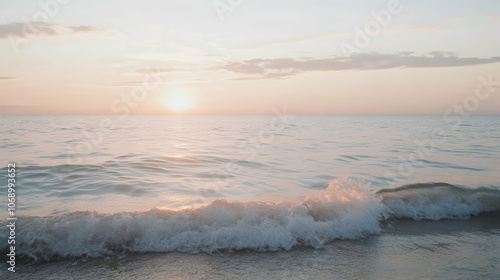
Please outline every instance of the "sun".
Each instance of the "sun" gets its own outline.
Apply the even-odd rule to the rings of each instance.
[[[179,93],[169,95],[165,101],[165,105],[169,108],[177,112],[185,111],[186,110],[191,108],[192,104],[191,100],[188,95]]]

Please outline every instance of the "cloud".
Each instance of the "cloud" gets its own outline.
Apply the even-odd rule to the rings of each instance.
[[[490,15],[486,17],[486,20],[500,20],[500,17],[497,15]]]
[[[280,79],[288,77],[299,73],[292,70],[293,71],[283,72],[278,72],[266,73],[265,75],[248,77],[243,77],[229,79],[232,80],[248,80],[267,79]]]
[[[214,70],[223,70],[237,74],[249,75],[246,77],[235,78],[234,80],[262,79],[281,78],[311,71],[331,71],[354,70],[368,70],[398,68],[420,68],[443,67],[450,67],[476,65],[500,62],[500,57],[482,58],[464,58],[458,57],[456,53],[439,51],[435,51],[424,55],[417,55],[412,52],[405,52],[389,54],[383,54],[374,52],[370,53],[356,53],[351,55],[348,62],[344,56],[330,58],[316,59],[312,58],[298,59],[288,58],[266,59],[253,59],[240,62],[230,62],[211,69]]]
[[[10,38],[17,39],[29,39],[35,37],[57,37],[68,36],[64,33],[68,32],[72,35],[80,35],[96,33],[103,33],[109,31],[109,29],[93,27],[91,26],[70,26],[58,24],[49,24],[38,22],[14,22],[12,23],[0,24],[0,40],[5,40]]]
[[[108,31],[111,29],[99,28],[91,26],[67,26],[67,28],[73,31],[73,35],[91,34],[94,33],[103,33]]]
[[[0,39],[8,39],[9,37],[25,39],[31,37],[53,37],[60,36],[56,30],[53,25],[49,24],[35,24],[23,23],[13,22],[15,23],[0,24]]]
[[[14,77],[1,77],[0,75],[0,80],[8,80],[17,79]]]
[[[460,17],[445,17],[445,20],[448,21],[457,21],[463,19]]]

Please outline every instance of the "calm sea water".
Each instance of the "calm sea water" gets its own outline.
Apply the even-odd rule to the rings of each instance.
[[[408,278],[457,276],[487,278],[499,277],[500,233],[498,212],[500,208],[500,116],[449,117],[431,116],[294,116],[279,114],[267,116],[128,116],[123,118],[103,116],[1,116],[0,121],[2,180],[6,183],[8,163],[15,162],[17,175],[18,252],[26,263],[35,261],[31,273],[40,273],[37,263],[49,260],[72,261],[92,258],[128,256],[127,260],[145,264],[144,258],[170,261],[173,255],[190,263],[208,259],[214,268],[224,268],[227,273],[214,278],[238,276],[236,264],[231,265],[224,256],[265,268],[259,272],[246,271],[257,278],[268,276],[284,278],[315,275],[320,279],[336,273],[344,278],[358,278],[359,266],[351,266],[332,273],[334,266],[349,259],[371,263],[364,278],[395,277],[404,275]],[[259,261],[278,256],[291,260],[279,273]],[[200,275],[190,274],[194,279],[219,273],[206,267],[198,267]],[[138,259],[136,253],[171,253]],[[433,261],[435,274],[422,272]],[[413,274],[404,274],[398,264],[407,266]],[[73,273],[82,274],[89,268],[73,268]],[[454,259],[469,255],[463,260],[445,262],[446,257]],[[6,198],[0,201],[0,209],[7,209]],[[213,254],[182,255],[178,252]],[[177,272],[182,276],[183,266],[178,264]],[[4,221],[8,211],[3,211],[0,215]],[[251,250],[242,255],[230,253]],[[302,273],[293,271],[303,265]],[[310,264],[303,263],[306,254]],[[2,227],[2,236],[9,233]],[[152,267],[146,274],[157,270]]]

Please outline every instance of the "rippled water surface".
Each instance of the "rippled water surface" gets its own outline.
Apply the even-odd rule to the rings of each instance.
[[[54,211],[95,210],[110,212],[121,210],[145,210],[155,207],[176,209],[206,204],[217,198],[223,198],[229,201],[279,201],[306,195],[316,190],[325,189],[333,179],[355,178],[367,182],[373,190],[395,187],[411,183],[442,182],[470,187],[498,186],[500,169],[500,118],[496,116],[476,116],[468,118],[444,119],[440,116],[282,116],[131,116],[123,118],[101,116],[1,117],[0,122],[2,142],[0,150],[5,167],[8,162],[16,162],[18,166],[20,194],[24,203],[19,204],[19,210],[44,214]]]

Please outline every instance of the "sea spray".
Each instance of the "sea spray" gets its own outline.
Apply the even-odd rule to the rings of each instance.
[[[220,198],[205,206],[177,211],[157,208],[142,212],[123,212],[108,214],[86,211],[73,212],[44,217],[26,216],[19,217],[19,230],[17,234],[19,255],[36,260],[49,260],[80,257],[98,257],[110,255],[119,255],[129,252],[170,252],[174,251],[193,253],[204,252],[208,253],[247,249],[258,251],[289,250],[297,246],[323,247],[326,242],[338,239],[354,239],[381,233],[381,225],[384,220],[398,218],[410,218],[415,220],[464,219],[482,212],[499,210],[500,190],[485,188],[472,189],[445,184],[419,184],[372,192],[368,184],[354,180],[333,180],[327,188],[302,200],[271,203],[254,201],[246,202],[229,202]],[[3,235],[6,227],[2,226],[0,231]]]

